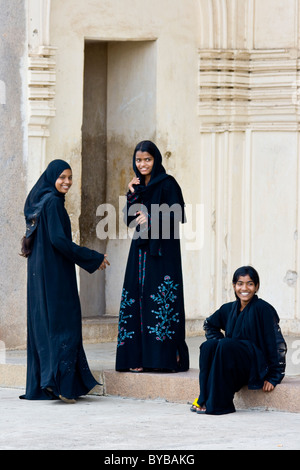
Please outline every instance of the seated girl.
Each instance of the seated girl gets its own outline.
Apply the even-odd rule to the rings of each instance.
[[[227,303],[204,321],[204,328],[207,340],[200,347],[200,372],[199,376],[200,390],[200,395],[193,403],[191,410],[199,414],[203,413],[217,415],[235,412],[233,400],[236,392],[246,385],[251,389],[261,389],[265,392],[270,392],[282,381],[285,371],[285,359],[287,348],[279,326],[279,318],[274,308],[256,295],[259,288],[259,276],[256,270],[250,266],[245,266],[236,270],[233,277],[233,286],[236,298],[234,302]],[[225,331],[225,336],[221,331]]]

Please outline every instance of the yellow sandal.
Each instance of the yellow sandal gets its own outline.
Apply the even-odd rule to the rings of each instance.
[[[198,398],[196,398],[192,404],[190,411],[195,412],[198,414],[205,414],[206,412],[206,408],[202,406],[200,406],[198,402]]]
[[[196,410],[201,408],[200,407],[198,403],[198,398],[196,398],[193,402],[191,408],[190,406],[190,411],[194,412],[198,411]]]

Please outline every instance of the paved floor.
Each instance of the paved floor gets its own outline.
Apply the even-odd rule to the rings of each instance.
[[[108,342],[106,343],[84,344],[84,347],[90,367],[97,369],[115,369],[116,346],[116,342]],[[288,348],[286,363],[286,375],[293,376],[300,375],[300,337],[294,336],[287,336],[285,338]],[[199,347],[205,339],[204,335],[196,337],[188,337],[186,340],[189,350],[190,358],[190,368],[194,368],[198,369],[199,365]],[[5,356],[1,362],[11,364],[26,364],[26,351],[22,350],[14,350],[10,351],[6,351]]]
[[[19,400],[20,389],[0,389],[0,450],[104,450],[100,456],[112,457],[110,450],[126,451],[135,450],[148,450],[181,451],[185,455],[186,451],[209,450],[300,450],[300,413],[292,413],[249,410],[221,416],[196,415],[190,412],[188,405],[170,403],[162,401],[155,401],[106,397],[89,396],[82,398],[75,404],[69,405],[59,401],[42,402]]]
[[[0,388],[0,450],[39,450],[67,450],[71,449],[86,450],[102,450],[101,456],[106,454],[110,459],[112,455],[111,450],[127,451],[134,450],[148,450],[181,451],[216,450],[300,450],[300,413],[250,410],[237,411],[236,413],[222,416],[197,415],[189,411],[189,405],[172,403],[161,400],[144,400],[104,396],[90,396],[79,399],[75,405],[68,405],[59,401],[41,402],[19,400],[22,389]],[[86,344],[85,349],[91,367],[99,365],[104,369],[114,368],[115,354],[115,343],[103,343],[101,344]],[[204,338],[187,338],[191,357],[191,367],[198,368],[199,345]],[[26,364],[26,355],[24,351],[8,351],[5,358],[7,363]],[[299,364],[291,360],[295,338],[289,338],[289,355],[287,369],[291,375],[299,375]]]
[[[87,355],[88,361],[91,367],[96,367],[100,365],[104,369],[115,369],[116,343],[109,342],[107,343],[85,344],[84,347]],[[300,375],[300,336],[286,336],[285,338],[288,349],[286,360],[286,375],[291,376],[296,376]],[[199,369],[199,348],[202,342],[205,341],[205,336],[198,336],[196,337],[188,337],[186,340],[189,350],[190,360],[190,368]]]

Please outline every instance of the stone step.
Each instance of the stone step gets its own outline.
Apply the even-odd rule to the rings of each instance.
[[[95,387],[91,393],[95,395],[109,395],[142,399],[163,399],[169,402],[184,403],[190,404],[198,395],[199,391],[198,376],[200,372],[196,369],[191,369],[187,372],[175,373],[123,373],[117,372],[112,369],[103,370],[99,370],[92,369],[93,373],[96,379],[104,385]],[[267,410],[272,410],[292,412],[300,412],[300,377],[285,377],[281,384],[277,386],[273,392],[269,393],[265,393],[260,390],[252,391],[245,387],[235,395],[235,403],[236,409],[247,409],[251,408]],[[26,366],[23,364],[0,364],[0,387],[17,388],[24,388],[26,381]]]
[[[190,403],[199,395],[199,384],[198,380],[199,372],[197,369],[190,369],[189,371],[180,373],[122,373],[111,370],[104,371],[103,376],[105,394],[110,395],[143,399],[164,399],[169,402]],[[278,385],[272,393],[265,393],[261,390],[249,390],[246,386],[236,394],[234,400],[236,409],[247,409],[251,408],[267,410],[271,410],[295,412],[300,412],[300,377],[285,377],[280,385]]]
[[[82,330],[83,338],[84,342],[89,343],[97,343],[112,342],[117,340],[118,330],[118,317],[105,315],[101,317],[84,317],[82,321]],[[186,319],[186,337],[204,336],[203,325],[203,319]]]
[[[26,366],[22,364],[10,364],[4,363],[6,364],[0,364],[0,387],[17,388],[24,388],[26,383]]]
[[[187,342],[190,353],[190,370],[182,373],[121,373],[114,370],[116,347],[115,341],[106,343],[84,344],[87,357],[90,367],[97,380],[104,385],[95,388],[92,393],[98,395],[109,395],[145,399],[163,399],[170,402],[190,403],[199,395],[198,372],[199,345],[206,339],[201,335],[200,337],[188,337]],[[245,387],[235,396],[235,404],[237,409],[252,408],[285,411],[300,412],[300,377],[299,364],[293,364],[292,356],[294,351],[293,346],[295,342],[295,337],[287,337],[288,349],[287,374],[282,383],[276,387],[272,393],[265,393],[260,390],[252,392]],[[0,362],[0,387],[17,388],[25,389],[26,379],[26,351],[17,350],[13,351],[7,351]]]
[[[101,317],[87,317],[82,319],[82,329],[83,341],[87,343],[98,343],[111,342],[116,341],[118,333],[118,318],[111,316],[105,316]]]

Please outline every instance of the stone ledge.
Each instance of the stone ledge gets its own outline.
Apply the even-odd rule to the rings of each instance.
[[[103,385],[95,387],[90,394],[99,395],[109,395],[149,400],[160,399],[176,403],[190,403],[199,395],[199,388],[198,379],[199,371],[191,368],[188,372],[174,373],[122,373],[109,369],[104,370],[94,368],[93,373],[96,379]],[[260,390],[253,391],[245,387],[235,395],[235,405],[237,409],[256,409],[271,410],[293,412],[300,412],[300,376],[296,377],[285,377],[280,385],[278,385],[272,393],[265,393]],[[17,388],[25,388],[26,380],[26,366],[22,364],[0,364],[0,387]]]
[[[164,399],[171,402],[186,403],[190,403],[199,395],[199,388],[198,379],[199,371],[191,368],[188,372],[164,374],[165,373],[122,373],[111,370],[105,370],[103,373],[104,386],[105,394],[144,399]],[[270,409],[279,411],[300,412],[300,377],[285,377],[282,383],[276,387],[274,391],[270,393],[265,393],[261,390],[253,391],[245,387],[235,395],[235,405],[237,409],[256,408],[267,410]]]
[[[118,329],[118,317],[114,316],[110,316],[106,316],[98,317],[84,317],[82,320],[82,333],[84,342],[87,344],[111,342],[117,341]],[[198,319],[186,319],[186,337],[204,336],[203,324],[204,318]]]
[[[111,342],[116,341],[118,333],[118,318],[111,316],[104,316],[102,317],[87,317],[82,319],[82,333],[84,342],[90,344],[94,343],[98,343]]]
[[[26,383],[26,366],[21,364],[0,364],[0,387],[15,388],[24,388]]]
[[[249,390],[245,387],[235,395],[235,405],[237,409],[260,408],[266,410],[270,410],[294,412],[300,412],[300,377],[285,377],[282,382],[282,383],[275,387],[274,391],[270,393],[265,393],[261,390]]]

